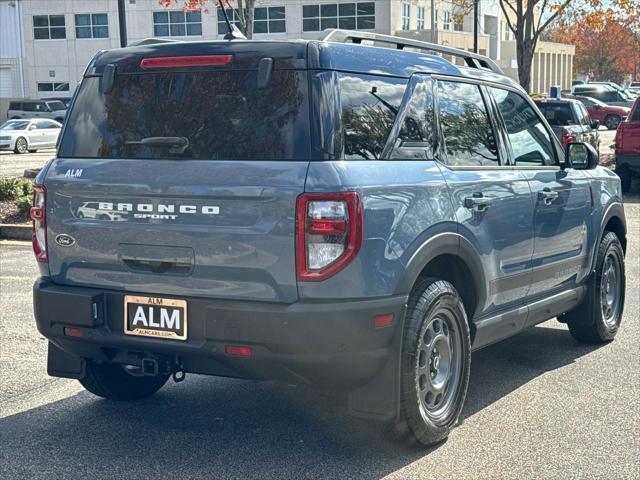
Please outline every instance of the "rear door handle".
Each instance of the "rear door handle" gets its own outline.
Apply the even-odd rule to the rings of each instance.
[[[465,208],[478,212],[485,212],[489,207],[494,198],[485,196],[481,193],[474,193],[472,196],[464,198],[464,204]]]
[[[538,194],[541,201],[546,205],[551,205],[558,198],[559,194],[558,192],[547,188],[546,188],[541,191]]]

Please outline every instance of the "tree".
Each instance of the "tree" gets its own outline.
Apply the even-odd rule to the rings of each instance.
[[[623,18],[618,18],[605,10],[600,10],[573,15],[559,24],[551,37],[554,41],[565,43],[572,43],[576,45],[576,52],[574,66],[574,70],[598,80],[610,80],[622,82],[627,75],[633,76],[640,61],[640,34],[635,28],[634,23],[639,16]]]
[[[231,0],[221,0],[226,9],[233,9],[235,10],[240,29],[245,36],[250,40],[253,36],[254,9],[257,0],[236,0],[237,8],[233,8]],[[181,4],[185,10],[199,10],[206,7],[207,3],[211,3],[215,8],[219,8],[219,4],[217,0],[158,0],[161,5],[167,8],[178,6]],[[233,18],[228,19],[233,23]],[[204,13],[208,13],[207,8]]]

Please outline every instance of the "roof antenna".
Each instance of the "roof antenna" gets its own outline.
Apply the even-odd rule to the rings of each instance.
[[[228,32],[222,37],[226,40],[232,40],[236,39],[241,40],[246,40],[246,37],[242,33],[235,25],[231,23],[229,19],[225,8],[224,8],[222,0],[218,0],[219,5],[222,10],[225,21],[228,28]]]

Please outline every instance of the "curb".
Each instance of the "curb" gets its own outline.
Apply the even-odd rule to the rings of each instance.
[[[19,240],[25,240],[30,241],[32,238],[32,225],[22,225],[0,224],[0,239]]]

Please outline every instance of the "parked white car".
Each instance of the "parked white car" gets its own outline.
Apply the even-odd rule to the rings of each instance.
[[[55,147],[61,130],[62,125],[54,120],[44,119],[17,119],[6,121],[0,125],[0,150],[12,150],[16,153],[21,154],[28,152],[33,153],[39,149]]]

